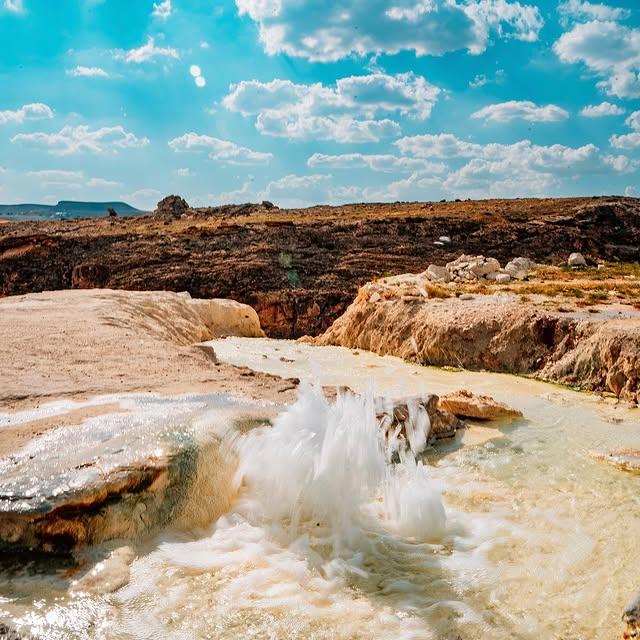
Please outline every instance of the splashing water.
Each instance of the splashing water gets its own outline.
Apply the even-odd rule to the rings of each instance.
[[[526,425],[504,429],[498,440],[482,441],[437,456],[437,463],[424,465],[391,437],[382,439],[371,394],[341,396],[329,404],[319,389],[311,386],[269,426],[242,432],[234,441],[239,463],[233,486],[199,482],[190,499],[204,515],[221,490],[237,496],[231,510],[211,524],[201,517],[190,531],[174,530],[138,546],[129,584],[111,595],[70,596],[60,589],[47,592],[41,581],[34,587],[0,584],[0,618],[48,640],[172,640],[248,638],[282,640],[427,640],[491,638],[495,640],[583,639],[604,640],[618,635],[621,611],[638,586],[635,535],[639,525],[640,477],[626,475],[590,459],[585,449],[610,444],[640,446],[640,424],[633,413],[538,383],[492,374],[451,373],[415,367],[397,360],[325,347],[312,349],[313,358],[322,359],[322,382],[363,390],[375,383],[378,393],[396,396],[465,387],[510,401],[531,419]],[[283,353],[290,373],[311,380],[305,346],[287,342],[240,341],[238,351],[250,366],[283,367]],[[203,427],[224,419],[215,412],[202,418]],[[215,349],[220,355],[236,346],[229,340]],[[214,476],[217,463],[212,458],[210,473]]]

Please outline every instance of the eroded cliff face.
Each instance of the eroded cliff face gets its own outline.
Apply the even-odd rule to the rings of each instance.
[[[640,201],[633,199],[508,200],[317,207],[305,210],[279,210],[260,205],[179,210],[179,216],[162,212],[152,217],[8,224],[0,225],[0,295],[12,295],[56,289],[105,287],[118,289],[186,291],[199,298],[231,298],[255,307],[264,330],[271,337],[297,337],[305,334],[318,335],[343,313],[363,284],[375,277],[421,271],[431,263],[444,264],[464,253],[492,255],[503,263],[519,254],[547,264],[564,262],[571,251],[580,251],[590,260],[640,261]],[[438,241],[442,235],[451,239],[447,244]]]
[[[537,378],[601,392],[610,392],[621,398],[635,402],[640,401],[640,313],[631,306],[619,305],[614,313],[606,309],[593,313],[565,312],[545,308],[543,297],[524,302],[512,294],[477,295],[464,299],[454,297],[443,300],[407,294],[397,288],[397,282],[388,287],[381,283],[365,286],[343,316],[336,321],[326,333],[314,340],[315,344],[365,349],[383,355],[393,355],[425,365],[454,366],[469,369],[532,375]],[[378,295],[372,295],[374,285]]]

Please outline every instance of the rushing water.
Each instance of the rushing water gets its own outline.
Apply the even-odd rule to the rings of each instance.
[[[231,339],[212,343],[220,359],[271,372],[350,387],[361,395],[341,394],[333,405],[318,390],[306,385],[296,403],[278,416],[271,428],[255,428],[235,441],[239,462],[236,480],[238,495],[230,511],[211,524],[188,531],[169,531],[137,547],[129,583],[111,594],[70,595],[61,572],[46,578],[36,575],[5,577],[0,584],[0,617],[47,638],[133,639],[324,638],[544,639],[607,639],[619,636],[621,609],[640,587],[636,541],[640,525],[640,478],[590,459],[588,450],[640,445],[638,413],[555,387],[509,376],[425,369],[387,358],[335,348],[317,348],[281,341]],[[373,409],[372,394],[403,395],[463,388],[490,394],[521,409],[527,420],[495,430],[472,427],[464,437],[419,461],[405,455],[399,464],[390,464],[388,444],[381,441]],[[215,487],[208,486],[191,499],[205,505]]]

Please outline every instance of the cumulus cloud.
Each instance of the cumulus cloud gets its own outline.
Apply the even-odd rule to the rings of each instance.
[[[147,43],[138,48],[134,48],[127,51],[119,51],[114,54],[114,58],[123,60],[127,63],[132,63],[139,64],[161,58],[179,59],[179,55],[176,49],[169,47],[156,47],[154,38],[149,35]]]
[[[267,83],[251,80],[232,85],[223,103],[226,108],[246,116],[256,116],[256,127],[264,135],[301,139],[332,140],[345,143],[374,142],[386,137],[400,135],[400,126],[389,118],[375,119],[381,113],[394,113],[419,119],[425,119],[429,117],[441,91],[422,77],[409,73],[394,75],[374,73],[369,75],[347,77],[337,80],[334,86],[326,86],[319,83],[308,85],[296,84],[288,80],[277,79]]]
[[[413,187],[422,180],[429,179],[428,185],[439,185],[445,192],[478,196],[541,195],[560,185],[562,180],[580,175],[600,175],[613,171],[621,173],[635,170],[635,164],[623,156],[603,155],[596,145],[589,144],[578,147],[569,147],[558,144],[546,146],[533,144],[526,139],[512,144],[480,144],[461,140],[452,134],[426,135],[401,138],[395,143],[402,153],[418,158],[462,161],[462,165],[451,171],[442,180],[435,176],[427,176],[422,172],[416,172],[404,183]],[[396,188],[402,183],[396,182]]]
[[[594,3],[584,0],[568,0],[559,4],[557,10],[561,17],[561,23],[566,25],[569,21],[578,20],[584,20],[589,21],[593,20],[608,21],[615,21],[625,19],[630,16],[630,10],[619,8],[600,3]]]
[[[16,110],[8,110],[0,111],[0,124],[15,123],[22,123],[29,120],[40,120],[53,118],[53,111],[48,105],[41,103],[30,103],[23,106]]]
[[[611,136],[610,141],[611,146],[618,149],[624,149],[628,150],[640,147],[640,111],[635,111],[627,118],[625,122],[633,131],[632,133]]]
[[[570,64],[584,64],[591,72],[603,78],[597,86],[610,95],[626,98],[640,97],[640,29],[630,28],[612,21],[593,21],[576,25],[560,37],[553,46],[555,53],[562,62]]]
[[[132,133],[126,131],[122,126],[106,127],[92,129],[86,125],[74,126],[65,126],[57,133],[38,132],[26,134],[19,134],[11,138],[11,143],[20,143],[36,148],[46,150],[53,155],[68,155],[81,152],[89,152],[99,154],[118,151],[123,149],[146,146],[150,141],[146,138],[139,138]]]
[[[162,0],[159,2],[154,2],[153,7],[152,16],[160,19],[165,20],[169,18],[172,12],[172,0]]]
[[[373,154],[369,155],[356,153],[337,155],[329,155],[314,153],[307,161],[307,166],[324,168],[345,169],[366,168],[376,172],[391,173],[409,173],[417,171],[426,171],[434,173],[443,173],[447,168],[443,162],[437,163],[418,158],[401,157],[390,154]]]
[[[624,114],[626,110],[616,105],[605,101],[597,105],[589,105],[585,107],[580,111],[580,115],[591,118],[596,118],[610,116],[615,116]]]
[[[335,61],[353,54],[383,53],[392,54],[402,51],[413,51],[418,55],[441,55],[447,52],[465,49],[475,54],[483,52],[488,45],[491,33],[501,38],[513,38],[533,42],[544,24],[538,7],[508,0],[467,0],[463,3],[447,0],[344,0],[339,3],[328,3],[324,0],[235,0],[240,15],[247,15],[259,25],[260,39],[267,53],[271,55],[282,53],[317,61]]]
[[[101,77],[106,78],[110,77],[109,73],[103,69],[99,67],[90,67],[78,65],[75,68],[66,70],[67,75],[78,77]]]
[[[556,122],[567,119],[570,115],[567,111],[555,105],[551,104],[543,106],[539,106],[530,101],[519,101],[513,100],[505,102],[489,105],[473,113],[471,117],[475,119],[481,119],[498,122],[509,122],[513,120],[519,119],[531,122]]]
[[[271,153],[258,152],[238,145],[232,142],[205,135],[190,132],[169,141],[168,145],[174,152],[199,151],[207,151],[210,158],[217,161],[235,165],[253,165],[269,163],[273,157]]]

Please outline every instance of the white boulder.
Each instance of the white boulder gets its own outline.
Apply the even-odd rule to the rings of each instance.
[[[587,262],[582,254],[578,252],[570,254],[567,262],[569,267],[582,267],[587,266]]]
[[[431,280],[439,282],[449,282],[451,279],[451,274],[447,268],[440,266],[432,264],[427,269],[424,274]]]

